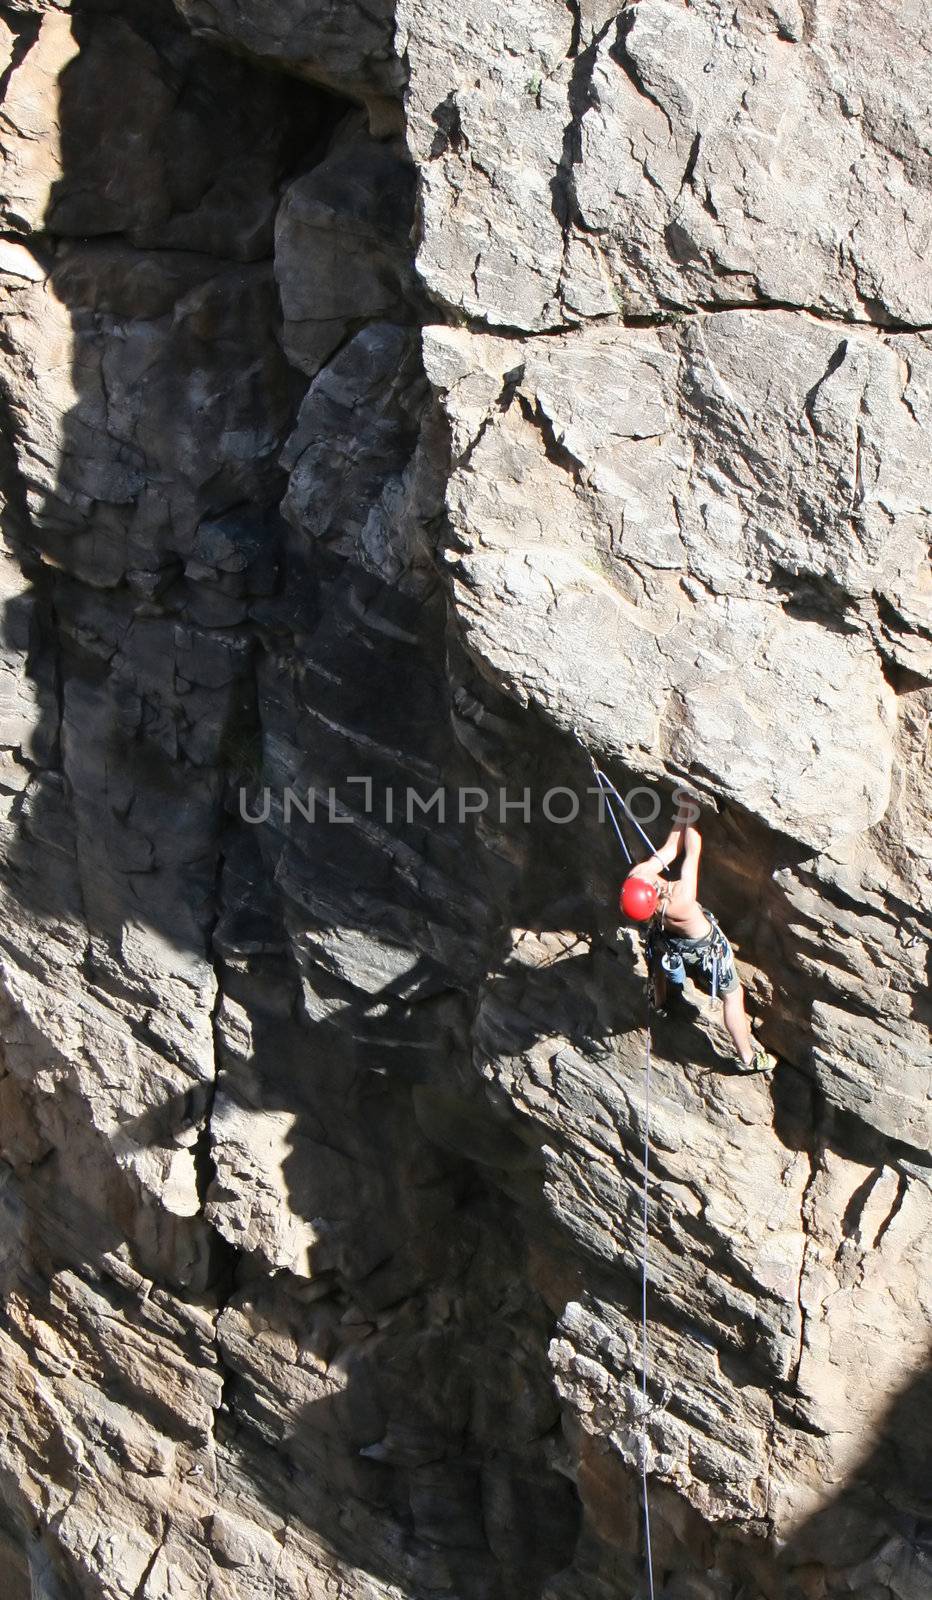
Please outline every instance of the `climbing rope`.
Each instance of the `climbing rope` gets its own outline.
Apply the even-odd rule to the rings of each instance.
[[[648,1306],[649,1260],[649,1202],[652,1045],[651,1030],[652,997],[650,972],[648,971],[642,1163],[641,1254],[641,1326],[640,1330],[641,1408],[639,1448],[648,1600],[655,1600],[648,1481],[648,1434],[647,1430],[649,1350]],[[653,855],[654,846],[612,781],[598,766],[575,727],[574,734],[589,760],[592,770],[628,865],[634,864],[612,802],[613,797],[621,807],[623,814],[632,822]]]
[[[629,866],[634,864],[612,803],[613,799],[618,802],[624,814],[637,830],[653,856],[657,853],[652,842],[636,817],[607,774],[599,768],[594,758],[582,742],[580,735],[576,735],[589,760],[597,784],[604,798],[609,816]]]
[[[617,791],[605,774],[600,771],[592,760],[593,773],[606,804],[607,811],[629,865],[633,865],[633,859],[629,851],[611,801],[611,795],[615,794],[620,801]]]
[[[649,1600],[654,1600],[654,1586],[648,1484],[648,1435],[647,1431],[649,1346],[648,1333],[649,1229],[648,1197],[649,1191],[650,1151],[651,1079],[651,1003],[650,980],[648,978],[644,1098],[641,1269],[641,1387],[642,1405],[640,1446],[644,1535]]]

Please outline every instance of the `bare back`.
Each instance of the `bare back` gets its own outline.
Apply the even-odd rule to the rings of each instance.
[[[711,925],[698,902],[694,891],[681,881],[675,881],[667,886],[667,893],[661,894],[660,915],[664,930],[691,939],[705,938],[711,931]]]

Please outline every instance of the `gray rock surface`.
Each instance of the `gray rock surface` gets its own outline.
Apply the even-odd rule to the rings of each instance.
[[[398,121],[393,106],[405,81],[403,67],[394,45],[394,12],[389,0],[370,0],[365,6],[357,1],[311,8],[301,0],[175,0],[178,10],[198,35],[227,46],[233,44],[258,58],[270,60],[301,77],[366,103],[373,122]]]
[[[384,141],[374,139],[349,118],[325,158],[290,185],[277,212],[275,262],[284,322],[284,349],[291,363],[312,377],[350,332],[376,317],[389,317],[404,322],[406,299],[416,301],[409,245],[414,174],[408,161]]]
[[[735,5],[647,0],[621,8],[565,8],[555,0],[536,0],[513,15],[490,7],[469,17],[452,3],[430,7],[404,0],[398,14],[410,65],[409,116],[413,151],[423,170],[424,230],[417,263],[439,302],[496,325],[532,330],[601,316],[748,304],[792,306],[857,321],[927,326],[932,319],[923,256],[930,227],[927,78],[932,41],[926,11],[918,2],[897,8],[865,15],[854,0],[806,5],[758,0]]]
[[[932,623],[929,586],[928,27],[921,8],[777,3],[487,8],[97,0],[88,5],[8,4],[1,23],[0,550],[0,1551],[8,1600],[598,1600],[645,1593],[639,1462],[645,1438],[656,1573],[666,1600],[920,1600],[930,1584],[930,1001]],[[703,804],[703,892],[727,928],[776,1073],[749,1081],[733,1073],[719,1011],[690,992],[684,1017],[653,1029],[648,1404],[641,1391],[640,1238],[645,1045],[642,954],[614,928],[619,864],[575,729],[623,785],[688,786]],[[574,826],[546,820],[548,789],[583,797]]]
[[[898,386],[923,363],[921,343],[908,369],[899,352],[866,333],[863,345],[791,315],[741,312],[619,334],[615,329],[535,341],[499,341],[440,327],[426,332],[425,363],[453,423],[455,457],[449,493],[457,601],[473,645],[503,680],[531,694],[565,728],[579,727],[591,743],[658,773],[675,768],[700,785],[708,783],[804,844],[826,845],[871,826],[887,810],[895,712],[882,664],[888,649],[881,615],[916,619],[926,559],[925,470],[921,431]],[[921,621],[902,661],[928,674]],[[772,740],[773,721],[787,718],[780,744]],[[828,609],[839,625],[831,632],[820,621]]]

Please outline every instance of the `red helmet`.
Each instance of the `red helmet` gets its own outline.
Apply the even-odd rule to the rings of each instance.
[[[658,901],[658,892],[654,883],[637,876],[626,878],[620,893],[620,908],[627,917],[636,921],[647,921],[654,915]]]

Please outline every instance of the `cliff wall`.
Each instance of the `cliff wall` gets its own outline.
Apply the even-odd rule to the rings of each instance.
[[[646,1426],[657,1590],[672,1600],[922,1600],[932,1585],[929,1025],[932,303],[926,260],[932,228],[932,26],[920,1],[786,0],[479,5],[293,0],[9,0],[0,7],[0,393],[4,404],[0,800],[0,1205],[0,1539],[8,1600],[606,1600],[645,1593],[637,1464]],[[715,1007],[696,1001],[654,1033],[649,1414],[640,1403],[640,1148],[644,1125],[644,978],[636,941],[615,936],[619,851],[594,804],[579,732],[623,788],[688,786],[703,803],[703,894],[732,935],[762,1039],[780,1058],[772,1079],[737,1076]]]

